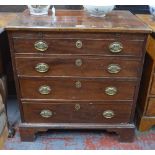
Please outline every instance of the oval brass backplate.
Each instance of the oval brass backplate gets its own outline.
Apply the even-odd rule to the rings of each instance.
[[[51,90],[50,86],[44,85],[43,85],[39,87],[39,90],[38,90],[40,94],[44,95],[48,95],[51,91]]]
[[[116,74],[120,72],[121,70],[121,69],[120,65],[116,64],[111,64],[107,67],[107,71],[112,74]]]
[[[45,110],[45,109],[41,111],[40,114],[43,118],[48,118],[52,117],[53,114],[51,110]]]
[[[48,48],[48,44],[44,41],[40,40],[38,42],[37,40],[34,44],[35,49],[41,52],[45,52]]]
[[[113,53],[120,53],[123,49],[123,45],[119,42],[114,42],[109,45],[109,50]]]
[[[110,96],[116,95],[117,93],[117,88],[115,87],[109,86],[111,87],[106,87],[105,89],[105,93]]]
[[[107,110],[102,113],[103,115],[106,119],[110,119],[114,117],[115,113],[114,115],[114,111],[110,110]]]
[[[44,63],[39,63],[35,66],[35,70],[40,73],[44,73],[48,71],[49,69],[49,68],[48,64]]]

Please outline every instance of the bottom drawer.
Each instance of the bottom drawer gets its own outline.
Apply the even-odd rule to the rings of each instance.
[[[148,105],[146,113],[147,116],[155,116],[155,98],[150,98],[148,102]]]
[[[98,102],[92,103],[88,102],[68,103],[34,103],[27,102],[23,103],[23,109],[25,122],[34,123],[125,123],[129,122],[130,118],[132,103],[130,102],[120,102],[116,103],[109,102],[111,103],[105,102]]]

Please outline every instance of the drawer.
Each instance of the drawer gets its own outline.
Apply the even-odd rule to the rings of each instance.
[[[28,53],[43,54],[74,54],[79,55],[77,54],[84,55],[94,55],[98,54],[103,55],[120,55],[135,56],[139,57],[142,55],[143,41],[135,40],[125,40],[123,39],[118,41],[114,38],[109,40],[107,39],[93,39],[81,38],[83,39],[77,38],[57,38],[49,39],[47,38],[40,40],[34,38],[30,39],[26,38],[14,38],[13,41],[15,52],[20,53]]]
[[[125,81],[102,79],[97,79],[91,78],[93,79],[83,78],[41,78],[23,78],[19,80],[20,84],[21,93],[21,97],[27,99],[48,99],[55,100],[53,99],[59,100],[63,99],[68,100],[120,100],[133,100],[135,88],[136,86],[136,81]]]
[[[17,70],[17,74],[21,76],[42,76],[46,77],[51,76],[72,76],[93,77],[128,77],[135,78],[139,76],[140,61],[131,59],[111,57],[107,58],[103,57],[95,57],[77,56],[67,57],[63,56],[55,57],[21,57],[17,56],[15,61]]]
[[[151,87],[150,93],[154,95],[155,95],[155,73],[153,76]]]
[[[116,38],[114,39],[120,40],[124,40],[122,39],[129,40],[135,40],[144,41],[146,36],[145,34],[137,33],[114,33],[94,32],[93,33],[87,32],[82,32],[84,33],[78,32],[73,32],[65,31],[61,32],[47,31],[38,31],[40,32],[34,31],[23,31],[19,30],[21,31],[12,31],[11,34],[13,38],[17,38],[21,39],[25,38],[30,39],[34,38],[37,39],[56,39],[65,38],[69,39],[74,38],[78,38],[87,39],[85,38],[94,39],[108,39],[110,40]]]
[[[109,103],[103,103],[97,102],[93,103],[93,102],[90,103],[86,102],[66,103],[39,103],[34,102],[26,103],[26,102],[21,105],[23,105],[23,109],[24,117],[25,122],[34,123],[128,123],[130,119],[131,111],[131,104],[122,103],[118,102],[117,104]]]
[[[155,98],[150,98],[148,101],[147,109],[146,114],[148,116],[155,116]]]

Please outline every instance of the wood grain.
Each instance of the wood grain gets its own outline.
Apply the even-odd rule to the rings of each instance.
[[[155,98],[150,98],[147,104],[149,104],[146,106],[148,106],[146,110],[146,116],[155,116],[155,109],[154,111],[155,107]]]
[[[62,55],[64,56],[39,56],[41,57],[36,56],[32,56],[26,57],[21,54],[22,55],[16,55],[15,60],[16,58],[16,64],[17,72],[18,76],[25,77],[53,77],[51,76],[58,77],[60,76],[67,77],[73,76],[78,77],[100,77],[123,78],[132,78],[139,77],[139,73],[140,61],[139,59],[133,59],[117,57],[105,57],[99,56],[101,57],[95,56],[68,56]],[[49,66],[49,70],[47,72],[43,73],[39,73],[35,68],[39,63],[45,63]],[[117,73],[109,73],[108,68],[111,64],[119,65],[118,66],[122,69]],[[76,63],[80,60],[82,64],[80,66],[76,65]]]
[[[123,123],[121,124],[112,124],[94,123],[47,123],[49,124],[45,123],[41,124],[41,123],[23,123],[20,125],[20,129],[21,139],[23,141],[31,141],[31,142],[35,140],[36,134],[36,133],[40,131],[44,131],[44,132],[48,130],[49,129],[70,129],[74,130],[78,129],[93,130],[105,130],[105,129],[109,132],[116,132],[119,136],[119,141],[122,142],[133,142],[134,140],[134,133],[135,125],[130,123],[130,124]],[[126,134],[127,133],[129,134]]]
[[[155,71],[155,40],[154,36],[155,28],[155,23],[152,15],[137,15],[144,23],[148,24],[148,26],[152,29],[153,33],[150,35],[149,35],[146,48],[147,52],[145,59],[145,61],[142,78],[141,85],[140,89],[142,90],[139,94],[137,108],[137,118],[136,120],[138,128],[141,131],[146,131],[150,129],[155,123],[155,104],[154,100],[155,94],[155,75],[154,77]]]
[[[143,65],[145,52],[145,46],[147,37],[147,33],[150,33],[150,29],[139,19],[127,11],[114,11],[110,13],[104,18],[92,18],[88,16],[82,11],[64,11],[60,10],[56,12],[56,20],[54,23],[50,16],[41,16],[37,18],[35,16],[31,16],[26,12],[19,16],[6,28],[9,35],[13,68],[19,102],[20,102],[22,121],[20,129],[21,137],[23,141],[34,140],[35,134],[39,131],[45,131],[49,129],[79,129],[106,129],[111,132],[115,132],[120,135],[120,141],[126,142],[134,140],[134,129],[133,120]],[[42,60],[50,65],[50,70],[44,74],[38,73],[34,70],[35,65]],[[107,73],[106,68],[111,63],[119,63],[122,68],[120,73],[114,75]],[[43,53],[39,53],[34,47],[34,43],[39,40],[47,41],[48,49]],[[54,111],[54,117],[47,120],[40,118],[40,110],[49,108]],[[123,50],[119,53],[112,54],[109,49],[109,45],[114,42],[120,42],[123,46]],[[110,120],[100,117],[104,110],[110,110],[114,110],[117,116]],[[39,94],[38,89],[43,85],[47,85],[51,87],[51,92],[47,95]],[[110,96],[105,93],[106,87],[115,87],[118,91],[116,95]],[[74,62],[78,59],[82,59],[82,65],[78,69]],[[76,48],[76,41],[82,41],[82,48]],[[80,110],[75,111],[75,104],[80,104]],[[76,87],[76,82],[81,83],[80,88]]]
[[[8,129],[7,124],[4,128],[4,129],[1,135],[0,136],[0,150],[3,150],[4,149],[4,145],[8,137]]]
[[[0,12],[0,20],[1,18],[0,23],[0,28],[5,29],[5,28],[8,24],[9,23],[15,19],[18,14],[21,14],[19,13],[8,13]]]
[[[152,82],[150,91],[150,95],[155,95],[155,74],[153,74],[152,77]]]
[[[121,55],[137,56],[137,57],[141,56],[141,52],[143,45],[143,41],[126,40],[122,39],[121,42],[120,40],[116,38],[117,39],[114,38],[110,40],[105,39],[105,40],[99,38],[97,39],[90,39],[85,36],[87,38],[81,39],[77,38],[76,35],[73,34],[72,38],[70,39],[60,38],[62,39],[41,39],[48,44],[48,49],[44,52],[43,52],[45,54],[74,54],[79,55],[77,54],[84,55],[94,55],[98,54],[103,55]],[[14,37],[13,41],[15,50],[15,52],[20,53],[26,53],[31,54],[29,53],[43,54],[41,52],[37,51],[34,47],[35,42],[39,41],[40,39],[15,39]],[[114,43],[115,42],[119,42],[123,45],[123,50],[119,53],[113,54],[109,49],[110,44]],[[76,43],[79,39],[82,43],[82,48],[78,48],[76,47]]]
[[[63,99],[68,100],[133,100],[135,91],[136,83],[136,81],[130,81],[130,82],[126,80],[124,81],[120,80],[100,79],[97,80],[93,78],[89,79],[81,78],[54,78],[49,78],[23,78],[19,80],[20,85],[21,97],[21,98],[30,99],[46,99],[51,100],[49,99],[55,100],[59,100]],[[48,85],[51,89],[51,92],[47,95],[43,95],[38,92],[39,88],[44,85]],[[116,95],[111,96],[106,94],[104,90],[108,87],[116,87],[117,91]],[[76,84],[77,80],[81,82],[81,88],[76,88]]]
[[[130,114],[131,110],[131,105],[129,104],[121,103],[123,104],[117,103],[118,104],[108,103],[95,103],[97,102],[91,103],[88,102],[84,103],[80,102],[70,103],[69,102],[65,104],[60,102],[61,103],[44,103],[44,102],[40,104],[36,102],[32,103],[30,102],[28,103],[23,103],[23,107],[24,113],[25,122],[34,123],[128,123],[129,121]],[[51,110],[53,115],[49,118],[43,118],[39,113],[43,110]],[[104,117],[103,116],[103,112],[107,110],[112,110],[114,113],[114,117],[109,119]],[[76,104],[80,104],[80,109],[78,110],[75,109]]]
[[[152,76],[154,72],[153,70],[154,66],[154,63],[152,58],[147,52],[145,56],[145,61],[144,63],[142,77],[140,85],[140,90],[144,90],[143,91],[139,91],[137,103],[137,112],[139,113],[143,111],[144,111],[145,114],[145,112],[147,107],[147,103],[146,103],[148,99],[147,99],[149,96],[149,92],[151,87],[152,81]]]
[[[147,27],[147,25],[140,21],[138,18],[128,11],[113,11],[103,18],[96,18],[87,16],[83,10],[78,11],[70,10],[56,10],[56,16],[53,20],[51,15],[38,18],[34,16],[30,16],[29,13],[25,12],[24,14],[18,16],[14,21],[7,25],[6,29],[9,30],[29,30],[38,31],[42,30],[47,31],[73,31],[80,32],[78,31],[85,32],[118,32],[133,33],[137,32],[138,33],[150,33],[151,31],[152,30]]]
[[[155,32],[155,20],[152,15],[144,14],[137,14],[136,16],[139,18],[152,29],[153,32]]]
[[[147,52],[152,58],[154,61],[155,59],[155,51],[154,53],[155,49],[155,38],[153,36],[149,35],[146,48]]]

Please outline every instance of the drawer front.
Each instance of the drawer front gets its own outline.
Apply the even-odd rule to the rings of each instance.
[[[131,104],[122,103],[118,102],[117,104],[109,103],[86,103],[82,102],[74,103],[65,103],[67,104],[61,103],[36,103],[32,102],[34,103],[23,103],[23,110],[25,122],[34,123],[128,123],[130,119],[131,109]]]
[[[37,57],[32,57],[34,58],[28,57],[20,57],[16,56],[16,62],[17,74],[23,76],[71,76],[92,77],[130,77],[134,78],[139,76],[140,61],[122,58],[118,58],[112,57],[113,58],[90,57],[80,56],[74,57],[76,56],[68,57],[52,57],[48,58],[42,57],[41,58]]]
[[[48,79],[32,78],[33,79],[28,78],[24,78],[19,80],[20,83],[21,95],[22,98],[31,99],[56,99],[77,100],[127,100],[133,100],[135,88],[136,86],[136,80],[135,82],[127,81],[123,81],[103,79],[91,79],[71,78],[52,78]]]
[[[138,57],[142,55],[142,53],[143,41],[129,40],[122,40],[118,41],[114,39],[109,40],[107,39],[67,39],[69,38],[63,39],[41,39],[43,40],[34,39],[14,38],[13,40],[15,52],[19,53],[23,53],[48,54],[71,54],[90,55],[94,55],[98,54],[107,55],[119,55],[136,56]]]
[[[147,116],[153,116],[154,118],[155,114],[155,98],[150,98],[148,101],[148,105],[146,113]]]
[[[152,81],[150,93],[154,95],[155,95],[155,73],[152,80]]]
[[[12,31],[11,34],[13,38],[18,38],[22,39],[26,38],[31,39],[33,38],[38,39],[57,39],[64,38],[69,39],[74,38],[78,38],[87,39],[85,38],[94,39],[105,39],[112,40],[110,39],[123,40],[135,40],[144,41],[146,36],[147,35],[138,33],[137,34],[133,33],[109,33],[99,32],[101,33],[95,32],[97,33],[93,32],[94,33],[86,32],[83,33],[79,32],[72,32],[66,31],[62,32],[46,31],[40,32],[42,31],[36,32],[38,31],[23,31],[19,30],[21,31]]]

